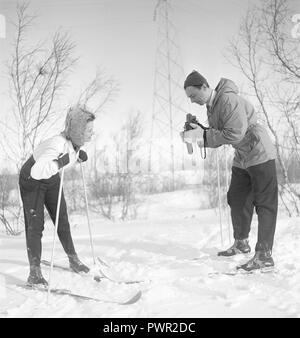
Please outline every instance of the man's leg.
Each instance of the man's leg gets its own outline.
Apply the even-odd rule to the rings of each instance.
[[[248,244],[248,237],[250,230],[254,207],[253,203],[253,199],[251,179],[247,171],[236,167],[232,167],[232,173],[231,182],[227,196],[227,200],[231,210],[231,216],[233,228],[233,234],[235,241],[233,246],[226,250],[218,253],[221,256],[231,256],[240,253],[246,253],[251,251],[251,250]]]
[[[256,252],[254,257],[248,262],[240,267],[246,270],[250,270],[273,266],[274,262],[271,256],[275,232],[278,206],[278,190],[276,168],[275,160],[270,160],[270,161],[254,166],[248,168],[248,171],[251,176],[253,186],[254,198],[254,203],[258,217],[258,238],[255,250]]]
[[[258,240],[256,246],[256,251],[260,250],[263,248],[267,250],[272,250],[276,225],[278,206],[278,189],[276,168],[275,159],[267,162],[248,168],[253,183],[254,199],[254,203],[258,217]]]
[[[231,182],[227,196],[228,203],[231,209],[231,215],[234,233],[234,239],[244,239],[248,237],[250,230],[254,207],[253,202],[252,186],[251,179],[247,171],[233,166],[232,171],[232,175]]]

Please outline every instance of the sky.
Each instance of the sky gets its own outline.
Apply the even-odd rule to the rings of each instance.
[[[56,30],[61,28],[69,32],[76,45],[76,53],[80,58],[73,81],[80,86],[88,82],[98,67],[103,68],[120,83],[121,91],[115,107],[117,117],[131,108],[135,107],[151,115],[157,34],[157,23],[153,19],[154,9],[157,1],[151,0],[50,0],[31,0],[31,6],[32,12],[37,14],[36,29],[32,29],[31,34],[32,42],[51,37]],[[192,70],[197,69],[207,75],[212,82],[216,83],[220,76],[233,76],[232,67],[227,65],[222,56],[225,47],[228,41],[238,30],[240,19],[247,9],[248,1],[229,0],[225,1],[202,1],[190,0],[184,1],[174,0],[170,2],[173,9],[171,16],[178,33],[177,41],[182,55],[182,61],[186,74]],[[1,57],[1,81],[0,85],[2,97],[6,89],[4,63],[10,55],[12,38],[14,34],[13,27],[8,21],[15,18],[15,0],[0,0],[0,13],[7,18],[7,39],[0,39]]]
[[[34,26],[30,32],[30,42],[35,43],[41,40],[49,39],[59,28],[69,32],[72,39],[76,44],[76,55],[80,58],[69,82],[70,86],[62,100],[70,105],[74,102],[74,95],[92,79],[97,69],[104,69],[107,74],[115,79],[120,84],[120,93],[114,102],[108,106],[105,114],[97,123],[102,132],[113,130],[126,119],[129,111],[134,110],[140,110],[143,115],[146,127],[149,128],[152,112],[154,76],[155,72],[155,56],[157,45],[157,22],[153,20],[154,12],[157,0],[33,0],[29,2],[31,11],[37,15]],[[241,85],[244,80],[240,73],[225,59],[224,54],[229,41],[233,37],[238,33],[240,23],[247,10],[248,6],[255,4],[259,0],[212,0],[208,1],[192,0],[169,0],[172,10],[169,15],[176,28],[177,33],[176,38],[185,75],[195,69],[204,75],[212,86],[216,86],[221,77],[227,77]],[[8,100],[8,89],[7,72],[5,65],[12,52],[12,41],[14,34],[14,28],[10,21],[15,19],[16,0],[0,0],[0,15],[6,19],[6,38],[0,38],[0,112],[1,116],[10,112],[11,106]],[[204,108],[192,107],[194,112],[205,112]],[[291,0],[293,4],[298,2]]]

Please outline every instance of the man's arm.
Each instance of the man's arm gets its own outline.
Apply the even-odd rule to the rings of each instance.
[[[223,126],[221,130],[210,128],[206,131],[205,139],[205,144],[207,147],[214,148],[218,147],[224,144],[230,144],[235,145],[239,143],[244,137],[247,129],[248,124],[246,112],[244,108],[241,104],[238,98],[235,94],[227,95],[227,98],[221,107],[222,111],[220,111],[219,116],[220,121]]]

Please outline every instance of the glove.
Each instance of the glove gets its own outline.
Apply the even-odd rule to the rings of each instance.
[[[69,154],[67,153],[63,155],[60,155],[57,160],[55,160],[58,164],[58,168],[60,169],[65,166],[70,162]]]
[[[199,126],[196,124],[190,123],[190,125],[193,129],[192,130],[184,131],[181,136],[183,141],[187,143],[195,143],[198,141],[203,141],[203,139],[204,129]]]
[[[80,149],[79,151],[78,162],[83,162],[87,161],[88,157],[86,152],[85,151]]]

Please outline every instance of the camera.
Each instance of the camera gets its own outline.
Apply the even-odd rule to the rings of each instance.
[[[200,123],[197,120],[196,116],[189,113],[186,116],[186,121],[184,125],[184,132],[193,129],[190,124],[192,124],[190,123],[196,124],[202,127]],[[190,143],[186,143],[188,152],[190,154],[194,153],[193,152],[193,145]]]

